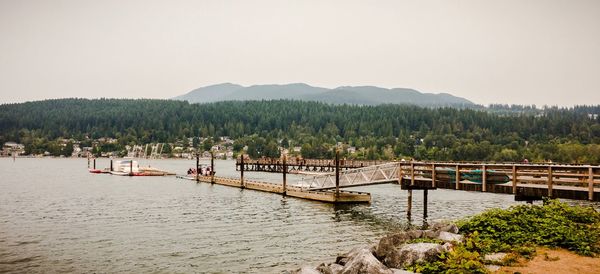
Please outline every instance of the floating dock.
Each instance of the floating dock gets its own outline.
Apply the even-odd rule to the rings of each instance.
[[[368,203],[371,201],[371,197],[370,193],[362,192],[341,190],[337,193],[333,190],[309,190],[296,186],[284,186],[280,184],[263,182],[250,181],[244,180],[243,183],[240,179],[228,178],[224,177],[198,176],[197,181],[205,183],[211,183],[239,188],[248,189],[279,194],[288,196],[298,198],[331,203]],[[196,177],[184,176],[178,176],[179,178],[191,180],[196,180]]]

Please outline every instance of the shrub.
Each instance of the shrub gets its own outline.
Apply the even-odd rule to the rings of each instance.
[[[475,239],[479,246],[470,246],[467,240],[467,248],[484,253],[515,250],[530,245],[535,245],[566,248],[582,255],[592,256],[600,254],[600,213],[590,207],[569,206],[565,203],[555,200],[545,200],[543,206],[533,205],[524,205],[514,206],[506,210],[498,209],[491,210],[459,222],[460,231],[467,234],[467,238]]]

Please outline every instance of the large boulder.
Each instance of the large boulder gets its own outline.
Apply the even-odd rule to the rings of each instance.
[[[375,257],[371,252],[368,247],[358,247],[350,251],[347,256],[347,260],[341,272],[343,274],[357,274],[362,273],[385,274],[393,274],[393,272]]]
[[[423,231],[419,230],[412,230],[388,235],[380,239],[379,244],[378,244],[374,254],[381,259],[385,258],[390,252],[399,247],[403,244],[409,241],[423,236]]]
[[[442,231],[441,230],[437,238],[438,239],[448,243],[449,242],[457,242],[459,243],[463,241],[465,236],[458,234]]]
[[[433,243],[414,243],[412,244],[407,244],[398,249],[396,249],[388,254],[384,260],[384,262],[388,267],[393,268],[403,268],[418,262],[429,262],[437,260],[438,255],[447,250],[441,245]]]

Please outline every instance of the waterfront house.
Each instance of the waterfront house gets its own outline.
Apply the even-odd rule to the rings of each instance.
[[[14,152],[16,156],[21,155],[25,153],[25,147],[23,144],[19,144],[15,142],[5,142],[3,146],[0,155],[5,156],[9,156],[13,155]]]

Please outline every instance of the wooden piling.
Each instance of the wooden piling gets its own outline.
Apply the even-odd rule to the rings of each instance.
[[[411,186],[414,186],[415,182],[415,177],[414,166],[414,162],[411,161]]]
[[[427,214],[428,194],[428,189],[424,189],[423,196],[423,220],[424,228],[426,228],[427,224]]]
[[[594,197],[594,177],[593,168],[591,167],[589,167],[588,174],[588,199],[591,201],[593,201]]]
[[[96,158],[94,158],[93,161],[93,168],[95,171],[96,167]]]
[[[455,172],[456,172],[455,175],[455,189],[458,190],[460,189],[460,170],[459,165],[456,165]]]
[[[214,164],[214,153],[215,152],[211,151],[211,175],[210,173],[211,177],[211,183],[214,183],[215,182],[214,178],[215,172],[214,167],[215,169]]]
[[[487,192],[487,169],[486,165],[483,165],[482,168],[482,192]]]
[[[335,189],[336,197],[339,197],[339,151],[336,150],[335,161],[335,181],[336,187]]]
[[[130,163],[130,175],[132,175],[133,174],[132,170],[133,166],[133,160],[131,160]]]
[[[199,179],[200,170],[199,163],[199,153],[196,153],[196,180],[198,183]]]
[[[517,169],[516,165],[513,164],[512,169],[512,193],[516,195],[517,191]]]
[[[409,223],[412,221],[412,198],[413,196],[412,189],[408,189],[408,195],[407,202],[408,200],[407,209],[407,216]]]
[[[548,168],[548,177],[547,179],[548,197],[552,198],[550,197],[554,196],[552,195],[553,189],[553,175],[552,168],[550,165]]]
[[[243,189],[245,187],[244,180],[244,154],[242,153],[240,157],[241,157],[241,161],[240,178],[240,187]]]
[[[436,188],[436,175],[435,164],[433,164],[431,165],[432,171],[432,187],[435,188]]]
[[[287,173],[287,157],[285,154],[283,157],[283,171],[283,193],[281,193],[285,196],[286,195],[287,185],[286,175]]]
[[[111,158],[110,163],[110,171],[113,171],[113,161]]]

